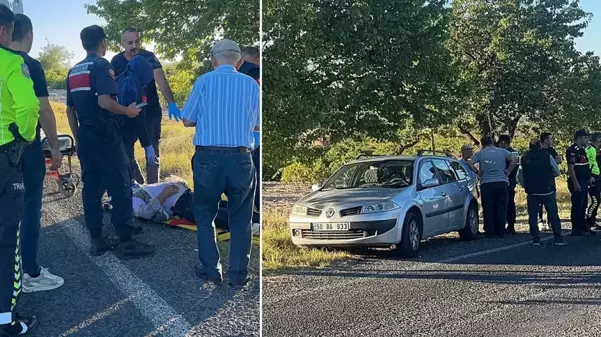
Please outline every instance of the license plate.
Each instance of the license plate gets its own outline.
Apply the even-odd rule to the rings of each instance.
[[[313,230],[316,231],[346,231],[350,230],[350,223],[314,223],[313,226]]]

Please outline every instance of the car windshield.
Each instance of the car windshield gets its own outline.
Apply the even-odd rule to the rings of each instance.
[[[362,188],[400,188],[408,186],[412,184],[413,170],[413,161],[409,160],[385,160],[381,161],[374,161],[349,164],[342,167],[325,183],[322,189],[339,189]]]

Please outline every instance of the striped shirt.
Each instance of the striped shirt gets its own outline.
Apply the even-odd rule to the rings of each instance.
[[[253,130],[260,125],[260,88],[256,81],[250,77],[239,72],[232,65],[222,65],[215,70],[199,77],[195,83],[184,107],[182,113],[182,118],[196,124],[196,129],[193,141],[194,145],[199,146],[240,147],[254,148]]]

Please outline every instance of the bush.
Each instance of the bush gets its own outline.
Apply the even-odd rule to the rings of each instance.
[[[67,90],[66,83],[68,73],[68,69],[61,69],[57,70],[50,70],[46,71],[45,76],[46,74],[47,85],[49,89],[60,90]]]
[[[282,171],[282,176],[281,181],[285,183],[312,183],[310,184],[321,182],[329,177],[330,173],[322,159],[318,159],[312,164],[307,164],[296,162],[286,167]]]

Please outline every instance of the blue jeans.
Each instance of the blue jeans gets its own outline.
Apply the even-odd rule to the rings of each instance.
[[[41,225],[42,205],[44,179],[46,171],[44,155],[40,141],[35,141],[25,148],[22,159],[23,165],[23,176],[25,189],[21,228],[20,227],[21,239],[21,248],[23,271],[29,275],[38,276],[40,269],[38,262],[40,229]]]
[[[530,232],[534,239],[540,239],[538,224],[538,215],[540,207],[544,206],[548,214],[548,221],[550,222],[555,238],[561,237],[561,224],[558,212],[556,193],[554,193],[547,195],[527,195],[527,202]]]
[[[220,148],[197,148],[193,160],[194,198],[194,215],[197,228],[199,259],[203,266],[204,272],[209,276],[215,278],[221,278],[222,270],[213,221],[217,215],[222,193],[226,194],[228,201],[229,224],[231,236],[230,247],[230,283],[239,284],[247,277],[252,244],[252,234],[251,223],[253,212],[253,204],[256,181],[256,174],[250,153],[240,153],[239,149]]]

